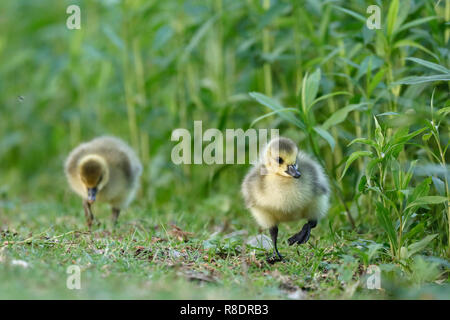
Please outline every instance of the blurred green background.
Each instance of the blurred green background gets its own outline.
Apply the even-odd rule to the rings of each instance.
[[[322,227],[326,236],[344,237],[347,232],[364,234],[363,238],[380,244],[384,253],[378,260],[396,264],[410,271],[414,255],[420,253],[439,260],[439,279],[448,281],[449,232],[448,179],[450,31],[450,1],[366,1],[196,0],[144,1],[45,1],[7,0],[0,4],[0,227],[19,230],[19,237],[44,231],[46,226],[75,215],[79,221],[68,224],[81,227],[83,222],[78,199],[69,190],[63,174],[63,161],[73,147],[98,135],[110,134],[123,138],[135,148],[144,165],[142,187],[131,210],[137,220],[157,217],[158,221],[181,221],[192,229],[209,233],[218,224],[231,223],[232,229],[245,228],[257,233],[239,195],[240,183],[249,165],[174,165],[169,157],[175,142],[169,141],[173,129],[181,128],[193,129],[193,120],[203,120],[203,128],[279,128],[282,135],[291,137],[306,151],[316,155],[326,168],[333,186],[333,197],[329,217]],[[377,4],[381,9],[381,30],[369,30],[365,25],[367,6]],[[81,30],[68,30],[66,7],[75,3],[81,7]],[[283,107],[298,109],[271,115],[253,124],[258,117]]]

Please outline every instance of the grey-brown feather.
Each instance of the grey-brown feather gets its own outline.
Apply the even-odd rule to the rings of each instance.
[[[299,158],[297,164],[298,164],[298,168],[302,174],[307,176],[305,178],[312,183],[312,189],[314,194],[317,195],[328,194],[329,192],[328,185],[320,181],[318,169],[311,161],[311,159],[305,159]]]
[[[294,149],[295,151],[296,146],[292,141],[286,138],[281,138],[279,139],[278,140],[278,147],[280,151],[285,151],[283,152],[289,153],[293,152]]]
[[[69,156],[66,163],[66,171],[71,174],[75,175],[78,168],[78,162],[85,156],[91,154],[95,154],[106,158],[111,166],[117,168],[122,171],[126,180],[130,185],[134,183],[135,177],[140,175],[142,171],[142,167],[138,161],[131,161],[130,157],[135,157],[134,151],[119,139],[112,137],[104,136],[82,144],[75,149],[73,151]],[[133,168],[133,162],[137,164]]]
[[[82,196],[86,196],[84,189],[81,187],[78,173],[80,161],[86,156],[95,155],[101,157],[107,164],[109,171],[109,178],[104,186],[98,191],[97,198],[98,201],[106,201],[119,208],[125,208],[133,198],[139,185],[139,178],[142,172],[142,165],[133,150],[124,142],[118,138],[103,136],[82,144],[73,150],[69,155],[65,164],[65,170],[69,183],[74,191]]]

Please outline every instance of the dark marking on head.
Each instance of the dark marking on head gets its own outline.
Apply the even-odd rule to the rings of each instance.
[[[89,160],[84,163],[83,164],[80,169],[80,174],[82,178],[88,187],[93,187],[97,186],[100,181],[100,179],[102,175],[102,168],[101,164],[97,161],[93,160]]]
[[[290,140],[285,138],[281,138],[279,141],[279,148],[282,152],[283,151],[287,153],[290,153],[294,151],[296,147],[294,143]]]
[[[296,147],[295,143],[289,139],[285,138],[280,138],[272,143],[274,147],[278,145],[278,149],[280,153],[287,153],[289,154],[295,151]]]

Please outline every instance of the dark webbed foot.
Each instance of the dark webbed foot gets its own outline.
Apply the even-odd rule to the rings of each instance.
[[[282,261],[283,259],[282,255],[279,252],[277,246],[278,227],[276,226],[272,227],[269,229],[272,240],[273,246],[273,252],[272,256],[268,257],[266,260],[268,263],[272,264],[276,262]]]
[[[120,209],[116,208],[112,208],[112,218],[113,226],[115,227],[117,225],[117,221],[120,214]]]
[[[266,259],[266,262],[270,264],[274,264],[274,263],[283,261],[284,257],[280,254],[273,253],[273,254]]]
[[[91,205],[88,201],[84,200],[83,203],[84,212],[85,212],[86,221],[89,231],[91,231],[93,222],[94,221],[94,217],[92,213]]]
[[[288,239],[288,243],[289,245],[306,243],[309,240],[310,236],[312,227],[313,228],[317,225],[317,221],[313,220],[307,223],[303,226],[302,230]]]

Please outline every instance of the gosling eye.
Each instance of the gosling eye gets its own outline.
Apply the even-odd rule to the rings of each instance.
[[[279,158],[278,156],[277,161],[279,164],[283,164],[284,162],[284,161],[280,156]]]
[[[103,175],[101,176],[100,177],[98,181],[98,184],[101,183],[102,179],[103,179]]]

